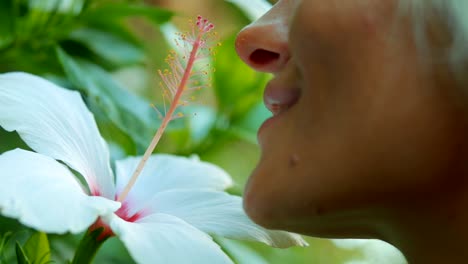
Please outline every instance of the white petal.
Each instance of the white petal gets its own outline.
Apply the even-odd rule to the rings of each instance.
[[[63,165],[53,159],[43,155],[28,151],[17,149],[0,155],[0,214],[17,219],[26,226],[49,233],[82,232],[87,228],[100,216],[112,213],[120,207],[120,203],[101,197],[95,197],[86,195],[72,173]]]
[[[172,216],[163,214],[154,214],[141,219],[137,222],[127,222],[114,215],[108,218],[104,218],[114,232],[126,246],[129,252],[137,263],[162,264],[170,263],[185,264],[212,263],[214,264],[233,263],[214,241],[212,241],[211,237],[192,226],[182,220]]]
[[[109,163],[109,155],[107,146],[100,135],[93,117],[80,97],[79,93],[66,90],[44,79],[25,73],[9,73],[0,75],[0,126],[9,131],[16,130],[24,141],[35,151],[62,161],[84,176],[94,194],[99,194],[108,198],[114,199],[114,186],[112,173]]]
[[[131,209],[138,210],[157,193],[162,191],[174,189],[202,189],[223,190],[232,185],[232,181],[229,175],[225,171],[218,167],[209,163],[203,162],[196,158],[189,158],[171,155],[158,154],[160,155],[152,155],[147,162],[135,185],[130,192],[127,201]],[[116,162],[117,186],[117,193],[120,193],[130,178],[142,157],[132,157]]]
[[[281,231],[277,231],[267,230],[253,223],[246,215],[242,206],[242,198],[221,192],[202,190],[174,190],[162,192],[155,196],[151,203],[151,211],[161,213],[170,214],[182,219],[188,223],[207,233],[235,239],[259,241],[272,246],[283,248],[296,245],[303,246],[308,245],[299,235]]]

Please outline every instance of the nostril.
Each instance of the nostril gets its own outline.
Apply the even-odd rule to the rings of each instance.
[[[273,52],[267,50],[261,49],[257,49],[250,55],[249,60],[254,64],[260,66],[267,65],[279,59],[280,55],[279,53]]]

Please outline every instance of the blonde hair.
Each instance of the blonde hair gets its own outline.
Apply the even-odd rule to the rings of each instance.
[[[447,29],[450,38],[447,49],[443,54],[445,58],[441,58],[448,62],[457,75],[463,79],[468,81],[468,0],[400,0],[399,5],[400,11],[411,16],[413,21],[413,29],[416,43],[424,54],[428,50],[427,27],[429,20],[434,19],[434,15],[438,15],[437,20],[443,23],[443,27]],[[440,58],[436,58],[438,61]]]

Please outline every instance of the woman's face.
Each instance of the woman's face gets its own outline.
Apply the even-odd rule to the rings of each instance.
[[[456,187],[456,177],[462,157],[462,121],[450,75],[443,65],[436,66],[421,60],[412,37],[410,19],[398,16],[396,0],[280,0],[267,14],[241,31],[235,44],[240,57],[254,69],[271,73],[275,76],[266,87],[264,95],[265,104],[275,115],[260,128],[258,137],[262,152],[261,158],[246,187],[244,206],[250,217],[259,224],[272,228],[284,229],[316,236],[336,237],[340,236],[375,237],[389,221],[399,221],[440,200],[447,192]]]

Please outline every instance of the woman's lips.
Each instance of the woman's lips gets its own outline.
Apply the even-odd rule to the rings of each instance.
[[[283,87],[275,84],[274,82],[270,82],[267,86],[264,93],[264,102],[267,108],[275,115],[276,115],[286,110],[296,103],[299,97],[300,93],[299,89],[294,87],[288,88]]]
[[[280,118],[279,117],[295,104],[298,100],[300,96],[300,90],[295,87],[289,87],[281,86],[271,81],[267,86],[264,93],[264,102],[267,108],[272,112],[273,116],[269,118],[263,123],[258,132],[258,140],[261,145],[262,143],[262,137],[263,131],[268,130],[269,127],[274,126],[274,123],[278,122]]]

